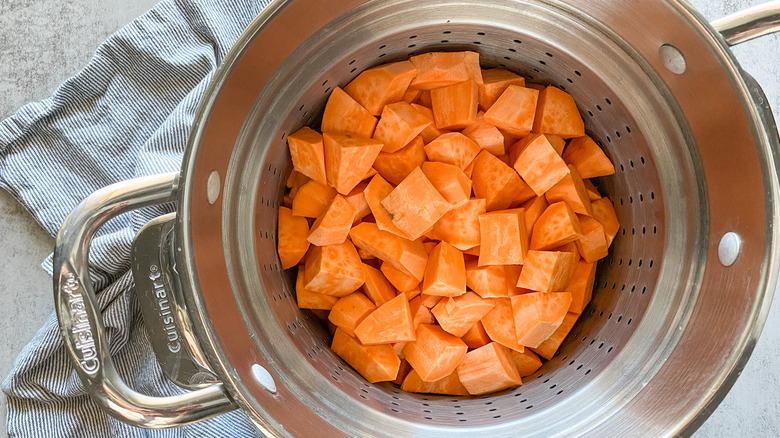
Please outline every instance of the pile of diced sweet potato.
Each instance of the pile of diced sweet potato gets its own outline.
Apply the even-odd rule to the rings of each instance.
[[[312,310],[327,321],[333,332],[332,350],[370,382],[393,381],[406,391],[454,395],[485,394],[517,386],[542,365],[539,355],[550,360],[591,298],[597,261],[605,256],[620,226],[611,202],[601,196],[589,178],[612,175],[615,167],[586,131],[573,97],[558,88],[525,83],[523,78],[504,69],[481,69],[477,52],[433,52],[366,70],[343,88],[334,89],[325,107],[320,133],[306,126],[287,137],[294,170],[288,180],[289,192],[279,210],[278,252],[284,270],[298,265],[296,289],[298,307]]]

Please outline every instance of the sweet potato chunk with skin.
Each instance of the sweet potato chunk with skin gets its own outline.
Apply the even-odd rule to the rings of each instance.
[[[528,200],[535,195],[513,169],[487,151],[481,151],[473,161],[472,183],[475,196],[486,200],[486,210],[490,211],[507,209],[517,198],[520,193],[528,193]]]
[[[353,292],[364,284],[365,274],[362,263],[353,244],[349,240],[339,244],[320,247],[316,246],[311,247],[305,259],[304,287],[312,291],[334,296],[341,297]]]
[[[515,327],[515,321],[511,302],[510,298],[492,298],[494,306],[482,319],[481,321],[486,332],[492,340],[512,349],[522,352],[524,348],[523,344],[518,342],[517,333]]]
[[[385,277],[382,272],[373,267],[363,263],[363,267],[365,272],[365,281],[363,288],[366,296],[372,300],[375,306],[379,306],[396,297],[396,292],[393,286]]]
[[[479,223],[479,215],[486,213],[486,203],[484,199],[478,199],[474,198],[469,200],[460,207],[451,210],[444,215],[439,221],[435,223],[432,232],[434,238],[444,241],[462,251],[478,246],[480,242]]]
[[[344,197],[352,206],[355,210],[355,215],[353,219],[353,224],[360,220],[371,213],[370,208],[365,198],[364,191],[368,184],[369,183],[363,182],[355,187],[349,194]]]
[[[583,136],[571,140],[563,155],[563,159],[569,164],[575,166],[583,178],[589,178],[613,175],[615,172],[614,166],[599,146],[588,136]]]
[[[420,168],[415,168],[395,189],[382,200],[381,204],[385,209],[393,224],[406,234],[410,240],[416,240],[431,227],[446,213],[451,209],[451,205],[446,201],[426,177]]]
[[[525,79],[505,69],[488,69],[482,70],[483,84],[479,86],[479,105],[484,110],[488,110],[510,85],[525,87]]]
[[[373,115],[380,115],[384,107],[389,104],[401,101],[404,97],[409,85],[418,71],[409,60],[384,64],[364,71],[344,87],[344,91]]]
[[[421,281],[427,265],[428,255],[420,241],[412,241],[381,230],[373,223],[364,222],[353,227],[349,234],[352,241],[356,246],[366,251],[385,262]]]
[[[298,264],[303,258],[309,247],[309,242],[306,238],[309,232],[309,228],[308,221],[303,217],[297,217],[292,215],[292,211],[288,208],[284,207],[280,207],[278,213],[278,253],[282,265],[282,269],[288,269]]]
[[[314,245],[323,246],[343,243],[346,239],[353,223],[356,212],[355,208],[341,195],[336,195],[330,205],[322,215],[314,222],[308,236],[307,240]]]
[[[458,208],[465,204],[470,198],[472,182],[459,167],[450,164],[438,162],[424,162],[420,168],[431,183],[447,202],[451,204],[453,208]]]
[[[415,340],[415,336],[411,311],[407,298],[405,294],[399,294],[396,297],[380,306],[364,318],[357,326],[354,331],[356,336],[363,345],[370,345],[412,341]]]
[[[447,129],[452,130],[465,128],[476,120],[478,101],[478,85],[473,81],[469,80],[461,83],[434,89],[431,90],[431,98],[435,124],[438,129]]]
[[[453,297],[464,294],[466,290],[465,264],[463,256],[461,252],[452,246],[445,242],[440,242],[433,250],[429,256],[424,278],[422,285],[422,293],[429,295]]]
[[[510,85],[501,95],[498,99],[485,113],[484,117],[487,122],[508,133],[516,137],[525,137],[532,131],[539,93],[539,91],[515,85]]]
[[[574,271],[578,260],[578,256],[569,252],[545,251],[539,251],[529,250],[526,256],[525,263],[518,279],[516,286],[540,292],[553,292],[562,291],[568,283]]]
[[[397,102],[385,106],[375,131],[373,138],[384,145],[382,151],[388,153],[396,152],[404,147],[417,137],[422,130],[431,123],[426,116],[410,104],[403,102]]]
[[[607,256],[608,254],[608,246],[603,225],[593,218],[586,216],[578,215],[579,220],[582,232],[582,236],[575,241],[578,250],[583,259],[589,263],[593,263]]]
[[[287,141],[294,169],[309,178],[323,184],[327,184],[325,166],[323,139],[321,134],[305,126],[287,137]]]
[[[499,129],[485,121],[483,112],[479,112],[474,122],[463,129],[461,133],[469,138],[477,144],[481,149],[489,152],[494,155],[499,156],[505,153],[504,137]]]
[[[537,250],[547,250],[555,248],[578,239],[582,236],[582,231],[577,216],[565,202],[558,202],[548,206],[536,222],[533,232],[531,236],[530,249]]]
[[[581,314],[586,306],[591,300],[595,278],[596,267],[596,263],[589,263],[581,260],[576,266],[570,280],[563,290],[572,293],[572,302],[568,311],[571,313]]]
[[[521,141],[524,145],[513,166],[516,171],[538,196],[541,196],[567,175],[570,171],[565,162],[557,153],[544,135],[534,134]]]
[[[326,133],[323,135],[325,150],[326,173],[329,185],[342,194],[347,194],[364,179],[367,173],[372,167],[374,161],[382,149],[382,143],[376,141],[369,138],[355,136],[347,134],[336,134]]]
[[[459,380],[471,395],[481,395],[522,385],[522,381],[507,348],[494,342],[487,345],[468,352],[457,369]]]
[[[364,191],[364,196],[373,216],[377,226],[380,230],[385,231],[406,239],[409,236],[404,232],[394,225],[385,208],[381,205],[381,201],[387,197],[393,190],[393,186],[383,179],[381,175],[377,175],[373,177]]]
[[[441,300],[431,311],[435,317],[439,325],[446,331],[455,336],[460,337],[464,336],[469,329],[495,306],[490,300],[485,300],[473,292],[466,292],[465,294],[445,300]]]
[[[443,378],[454,372],[466,353],[467,347],[461,339],[446,332],[436,325],[420,324],[416,331],[416,340],[407,344],[403,350],[405,358],[424,381],[432,382]]]
[[[528,250],[528,237],[525,227],[525,211],[521,208],[486,213],[479,216],[481,241],[480,245],[479,266],[496,265],[516,265],[524,263],[525,254]]]
[[[354,330],[363,319],[376,309],[376,307],[373,302],[360,292],[355,292],[339,299],[335,304],[329,313],[328,320],[351,336],[355,336]]]
[[[376,159],[373,166],[382,177],[392,184],[396,185],[405,179],[414,168],[419,167],[426,161],[423,138],[419,136],[413,139],[410,143],[401,149],[393,153],[381,152]]]
[[[607,241],[608,246],[610,246],[614,240],[620,227],[613,205],[608,198],[602,198],[592,202],[593,216],[597,221],[603,225]]]
[[[539,93],[536,111],[536,117],[533,122],[533,131],[540,133],[557,135],[565,139],[584,136],[584,123],[575,103],[573,98],[567,93],[553,86],[548,86]]]
[[[367,110],[340,88],[338,87],[333,90],[327,102],[322,118],[321,129],[323,133],[332,133],[349,134],[365,138],[371,138],[377,123],[377,119]]]
[[[401,385],[401,390],[409,392],[434,394],[460,396],[466,396],[470,394],[461,383],[456,372],[454,372],[444,378],[431,382],[424,381],[415,370],[411,370]]]
[[[527,348],[525,351],[521,353],[514,350],[510,350],[510,356],[521,378],[529,376],[538,370],[543,365],[537,354]]]
[[[483,298],[488,298],[507,297],[507,280],[504,265],[478,266],[477,260],[468,260],[465,265],[467,286]]]
[[[400,292],[408,292],[413,290],[419,285],[421,281],[399,269],[395,268],[391,263],[383,262],[380,268],[381,271],[392,286]]]
[[[331,346],[333,351],[366,379],[370,384],[382,381],[391,381],[395,379],[400,367],[400,360],[391,346],[387,344],[370,346],[361,344],[358,340],[340,329],[336,329]]]
[[[470,80],[474,81],[478,84],[483,84],[478,52],[431,52],[413,56],[409,59],[417,69],[417,73],[409,88],[425,90],[451,85]]]
[[[424,149],[427,156],[430,161],[436,161],[451,164],[457,166],[461,169],[465,169],[474,159],[480,152],[480,147],[469,138],[458,132],[450,132],[441,135],[427,144]]]
[[[313,218],[317,218],[322,215],[331,203],[337,192],[332,188],[311,179],[310,181],[301,186],[296,195],[292,201],[292,215]]]
[[[540,292],[535,292],[526,294],[510,297],[518,343],[529,347],[536,348],[556,331],[566,315],[572,300],[571,294],[567,292],[546,293]]]
[[[588,216],[592,216],[593,212],[591,202],[582,179],[574,166],[569,165],[569,174],[565,176],[544,194],[549,203],[553,203],[563,201],[569,205],[575,213]]]
[[[476,322],[461,338],[468,347],[470,349],[475,349],[483,346],[488,344],[492,342],[490,338],[484,328],[481,321]]]
[[[302,309],[323,310],[330,310],[340,298],[337,297],[323,294],[306,289],[304,285],[304,269],[299,267],[296,282],[296,298],[298,307]]]
[[[579,314],[567,313],[562,322],[551,336],[534,349],[536,353],[548,360],[551,360],[555,353],[561,345],[564,340],[573,327],[579,317]]]

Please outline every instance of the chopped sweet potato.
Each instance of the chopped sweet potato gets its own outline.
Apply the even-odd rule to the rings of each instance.
[[[304,285],[304,272],[303,268],[299,268],[296,281],[296,298],[298,307],[302,309],[323,310],[330,310],[340,298],[324,294],[306,289]]]
[[[504,136],[499,129],[484,120],[484,112],[479,112],[476,117],[475,121],[462,130],[461,133],[469,138],[473,141],[483,150],[485,150],[496,156],[505,154]]]
[[[582,236],[578,239],[575,242],[580,254],[585,261],[589,263],[593,263],[607,256],[608,254],[608,245],[604,228],[602,224],[592,217],[579,215],[578,216],[582,232]]]
[[[553,148],[558,154],[558,155],[562,155],[564,149],[566,145],[566,141],[559,136],[550,134],[545,134],[546,138]]]
[[[576,266],[570,280],[563,290],[572,293],[572,302],[568,311],[571,313],[581,314],[586,306],[591,300],[594,285],[596,268],[596,264],[580,261]]]
[[[361,182],[347,195],[343,197],[352,205],[355,210],[355,215],[353,219],[353,224],[372,213],[365,198],[364,191],[368,184],[365,182]]]
[[[330,187],[313,180],[311,180],[301,186],[292,201],[292,215],[313,218],[320,217],[330,204],[337,193],[334,189]]]
[[[470,349],[475,349],[483,346],[488,344],[492,342],[490,338],[484,328],[481,321],[476,322],[461,338],[468,347]]]
[[[389,104],[401,101],[404,97],[409,85],[418,71],[411,62],[407,60],[380,65],[364,71],[344,87],[344,91],[373,115],[380,115],[384,107]]]
[[[305,259],[304,287],[312,291],[334,296],[341,297],[353,292],[362,286],[365,280],[365,274],[362,263],[353,244],[349,240],[340,244],[330,245],[321,247],[311,246]]]
[[[602,198],[592,202],[593,216],[597,221],[603,225],[607,241],[608,246],[611,245],[619,230],[620,226],[613,204],[608,198]]]
[[[565,317],[572,301],[571,293],[565,292],[548,293],[540,292],[527,293],[510,297],[518,343],[529,347],[536,348],[554,333]]]
[[[515,85],[509,85],[496,101],[485,113],[484,117],[487,122],[512,135],[520,138],[528,135],[532,130],[540,91]]]
[[[439,221],[435,223],[432,232],[434,238],[444,241],[462,251],[478,246],[480,242],[479,223],[479,215],[486,213],[486,200],[474,198],[469,200],[460,207],[452,209],[443,216]]]
[[[323,135],[325,150],[326,173],[329,185],[342,194],[348,194],[359,183],[366,178],[375,160],[382,148],[382,144],[369,138],[359,137],[348,134],[334,134],[326,133]]]
[[[514,350],[510,350],[510,356],[521,378],[529,376],[537,371],[542,365],[542,363],[537,354],[527,348],[524,352],[518,352]]]
[[[540,292],[553,292],[562,291],[568,283],[575,269],[578,259],[577,255],[569,252],[547,251],[541,251],[529,250],[526,256],[525,263],[518,279],[516,286]]]
[[[584,136],[584,123],[573,98],[567,93],[553,86],[548,86],[539,93],[536,111],[536,117],[533,123],[533,131],[540,133],[557,135],[565,139]]]
[[[392,221],[384,207],[381,205],[381,201],[387,197],[393,190],[393,186],[386,181],[381,175],[376,175],[370,181],[364,191],[364,196],[377,226],[380,230],[388,232],[403,238],[407,238],[406,233],[399,229]]]
[[[479,54],[475,52],[431,52],[410,57],[410,60],[417,69],[417,74],[410,84],[411,88],[426,90],[451,85],[470,80],[475,81],[478,85],[483,83],[479,60]]]
[[[614,166],[599,146],[588,136],[571,139],[563,155],[563,159],[568,163],[575,166],[583,178],[589,178],[613,175],[615,172]]]
[[[321,132],[333,134],[349,134],[365,138],[371,138],[377,123],[377,119],[366,109],[351,97],[341,88],[337,87],[332,92],[325,107],[322,119],[321,128]]]
[[[354,331],[356,336],[363,345],[370,345],[414,341],[415,337],[411,311],[407,298],[405,294],[400,294],[379,307],[364,318],[357,326]]]
[[[387,344],[370,346],[364,345],[341,329],[336,329],[332,342],[331,349],[348,364],[364,377],[370,384],[382,381],[391,381],[395,379],[400,367],[400,360],[393,349],[391,345]]]
[[[289,208],[283,207],[279,207],[278,218],[278,243],[277,248],[280,260],[282,265],[282,269],[288,269],[298,264],[303,258],[309,247],[309,242],[306,238],[309,232],[309,226],[306,218],[293,216],[292,212]]]
[[[487,151],[481,151],[473,161],[472,183],[475,196],[486,200],[486,211],[503,210],[509,208],[512,203],[530,199],[536,195],[512,168]]]
[[[401,358],[401,362],[398,373],[395,380],[391,381],[398,385],[402,385],[404,381],[412,370],[411,365],[404,359],[399,356]],[[399,345],[402,347],[406,344],[404,343],[397,343],[393,345],[397,355],[400,351],[394,346]]]
[[[410,104],[405,102],[397,102],[385,106],[373,136],[374,139],[384,144],[382,151],[388,153],[396,152],[410,143],[414,138],[418,136],[423,129],[431,123],[425,115]]]
[[[440,162],[427,161],[423,163],[420,168],[426,177],[447,202],[451,204],[452,208],[458,208],[464,205],[469,199],[471,192],[472,182],[458,166]]]
[[[425,144],[429,143],[435,139],[449,131],[437,129],[435,125],[433,112],[430,106],[426,106],[415,104],[411,104],[431,122],[428,126],[421,131],[420,136],[423,140]],[[421,95],[426,95],[430,100],[430,93],[427,91],[423,91]]]
[[[591,201],[595,201],[601,199],[601,195],[598,190],[592,182],[588,179],[583,179],[583,184],[585,188],[589,198]]]
[[[346,199],[340,195],[336,195],[330,205],[320,217],[314,222],[307,238],[312,245],[323,246],[343,243],[346,239],[351,228],[357,212],[353,206]]]
[[[461,252],[446,242],[440,242],[433,250],[429,256],[421,289],[424,294],[429,295],[453,297],[464,294],[466,290],[466,286],[465,265],[463,256]]]
[[[507,297],[507,280],[504,265],[478,266],[477,260],[468,260],[465,265],[467,286],[483,298],[488,298]]]
[[[474,159],[480,151],[480,147],[470,139],[464,135],[458,132],[449,132],[439,136],[427,144],[424,149],[429,160],[451,164],[457,166],[461,169],[465,169]]]
[[[410,240],[416,240],[447,212],[451,209],[450,205],[430,182],[420,168],[416,168],[394,189],[381,202],[393,224],[406,234]]]
[[[538,134],[532,134],[521,141],[519,147],[520,152],[513,166],[516,171],[537,195],[541,196],[562,179],[569,174],[569,169],[564,161],[557,153],[544,135]]]
[[[459,380],[471,395],[481,395],[522,385],[522,381],[506,347],[495,342],[468,352],[457,369]]]
[[[488,69],[482,71],[483,83],[479,88],[479,105],[484,110],[488,110],[510,85],[525,87],[525,79],[505,69]]]
[[[297,172],[305,176],[322,184],[327,184],[324,153],[323,138],[321,134],[308,127],[304,127],[287,137],[287,141],[290,152],[293,165]]]
[[[335,304],[329,313],[328,320],[351,336],[355,336],[354,330],[361,321],[377,308],[372,301],[360,292],[354,292],[339,299]]]
[[[404,93],[404,95],[401,100],[408,103],[418,103],[420,95],[421,94],[423,90],[417,89],[407,89],[406,93]]]
[[[454,372],[467,352],[467,346],[461,339],[446,332],[436,325],[420,324],[416,331],[416,340],[407,344],[403,349],[403,353],[406,359],[420,376],[423,381],[432,382],[443,378]]]
[[[361,248],[385,262],[421,281],[427,265],[428,255],[420,241],[412,241],[381,230],[373,223],[364,222],[353,227],[349,234],[352,241],[357,247]]]
[[[462,129],[466,127],[475,121],[476,117],[478,102],[478,85],[472,80],[468,80],[457,84],[431,89],[431,97],[434,119],[437,129],[445,129],[449,130]]]
[[[401,390],[409,392],[435,394],[443,395],[464,396],[470,395],[461,383],[456,372],[454,372],[443,378],[432,382],[425,382],[415,370],[411,370],[406,377],[401,385]]]
[[[434,307],[441,299],[444,299],[440,296],[438,296],[422,294],[420,295],[421,299],[421,304],[426,307],[430,309]]]
[[[533,232],[531,236],[530,249],[539,250],[547,250],[555,248],[578,239],[582,236],[582,231],[577,216],[565,202],[558,202],[548,206],[536,222]]]
[[[549,203],[564,201],[571,207],[574,212],[582,215],[591,216],[593,215],[592,205],[582,179],[574,166],[569,165],[569,174],[565,176],[544,194]]]
[[[381,271],[392,286],[400,292],[409,292],[416,288],[421,282],[414,277],[395,267],[391,264],[387,262],[383,262],[380,268]]]
[[[466,292],[465,294],[445,300],[441,300],[431,311],[435,317],[439,325],[446,331],[454,336],[461,337],[488,312],[495,306],[490,300],[485,300],[473,292]]]
[[[415,331],[420,324],[434,324],[435,322],[433,314],[429,308],[422,305],[422,298],[418,296],[414,296],[416,297],[409,299],[409,303],[411,311],[412,317],[412,321]]]
[[[567,313],[562,322],[551,336],[534,349],[535,352],[546,359],[551,360],[555,353],[559,349],[565,338],[571,330],[580,315],[572,313]]]
[[[529,235],[532,234],[534,225],[543,212],[545,211],[549,204],[544,196],[541,196],[530,199],[520,206],[525,209],[526,229]]]
[[[396,292],[393,286],[385,277],[382,272],[373,267],[363,263],[363,267],[365,272],[365,281],[363,288],[365,294],[377,307],[396,297]]]
[[[426,157],[424,149],[424,143],[422,137],[418,136],[401,149],[393,153],[381,152],[376,159],[373,166],[382,177],[392,184],[397,185],[406,178],[413,169],[420,166],[426,161]]]
[[[500,343],[508,348],[523,352],[524,350],[523,343],[519,343],[515,326],[515,321],[511,302],[510,298],[492,298],[494,306],[481,320],[484,328],[491,340]]]
[[[479,266],[516,264],[523,264],[528,247],[528,235],[525,228],[525,211],[521,208],[517,209],[489,212],[479,216],[480,228],[480,245]]]

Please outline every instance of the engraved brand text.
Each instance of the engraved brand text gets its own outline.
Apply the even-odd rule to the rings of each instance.
[[[85,373],[92,375],[98,371],[100,364],[98,358],[92,331],[86,310],[84,304],[84,298],[80,290],[80,284],[73,274],[68,274],[62,290],[67,294],[72,323],[71,331],[76,337],[75,349],[79,351],[81,355],[80,366]]]
[[[181,349],[181,344],[179,340],[179,334],[175,323],[175,319],[172,313],[171,306],[167,291],[159,267],[151,264],[149,272],[149,278],[152,283],[158,307],[158,313],[162,326],[166,333],[168,340],[167,348],[173,353],[178,353]]]

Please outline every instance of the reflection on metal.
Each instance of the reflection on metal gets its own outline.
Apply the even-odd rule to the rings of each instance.
[[[737,12],[712,22],[712,26],[721,34],[730,46],[736,45],[753,39],[765,35],[780,31],[780,1],[775,0],[767,2],[745,10]]]

